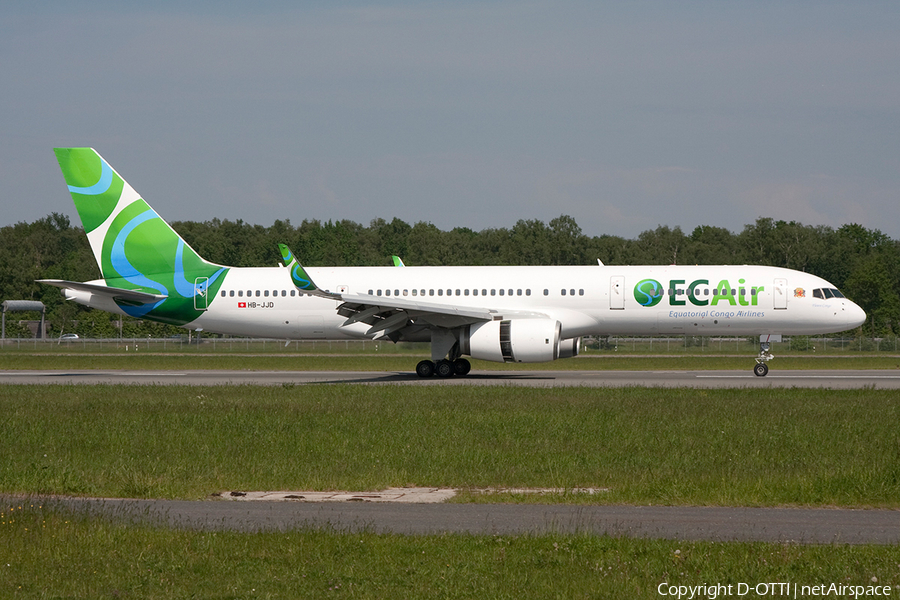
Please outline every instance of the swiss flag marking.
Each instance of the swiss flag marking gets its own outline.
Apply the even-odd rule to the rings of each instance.
[[[245,302],[238,302],[238,308],[247,308],[247,303]]]

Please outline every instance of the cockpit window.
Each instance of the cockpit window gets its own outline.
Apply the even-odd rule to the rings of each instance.
[[[845,297],[839,290],[832,288],[821,288],[813,290],[813,297],[820,299],[841,298]]]

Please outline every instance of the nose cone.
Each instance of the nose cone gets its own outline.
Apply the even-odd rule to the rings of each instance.
[[[865,323],[867,317],[865,311],[856,304],[846,299],[843,308],[844,319],[849,330],[860,326]]]

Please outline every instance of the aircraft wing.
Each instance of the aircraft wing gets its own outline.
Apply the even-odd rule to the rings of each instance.
[[[430,328],[451,329],[475,323],[514,318],[534,318],[547,317],[543,314],[523,311],[505,311],[488,307],[478,307],[436,303],[393,296],[379,296],[364,294],[348,294],[331,292],[320,288],[284,243],[279,245],[284,263],[289,269],[294,286],[303,293],[341,302],[337,309],[338,314],[347,318],[342,327],[361,322],[371,326],[366,335],[398,336],[400,331],[411,326]],[[394,264],[403,266],[398,257]]]
[[[136,305],[153,304],[165,299],[169,296],[118,288],[92,283],[50,279],[37,280],[37,282],[65,289],[71,289],[109,297],[127,304]]]
[[[476,307],[434,303],[394,297],[342,294],[341,298],[343,302],[338,307],[338,314],[347,317],[344,326],[359,322],[371,325],[366,335],[379,333],[386,335],[412,324],[448,329],[475,323],[512,318],[538,318],[547,316],[541,313],[522,311],[508,311],[485,307]]]

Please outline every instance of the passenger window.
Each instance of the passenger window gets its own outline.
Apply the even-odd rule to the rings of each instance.
[[[502,296],[504,295],[505,291],[504,289],[500,289],[499,291],[499,295]]]
[[[408,296],[408,290],[404,289],[403,292],[403,296]]]
[[[461,291],[460,289],[456,289],[455,294],[456,296],[460,296],[461,295]]]
[[[412,291],[412,296],[417,296],[417,294],[418,290],[414,289]]]
[[[531,291],[530,289],[526,289],[526,296],[530,296],[531,295]]]
[[[487,295],[487,291],[486,289],[482,289],[482,295],[485,296]]]
[[[443,296],[443,289],[438,289],[438,296]]]
[[[465,289],[464,291],[464,295],[467,296],[471,295],[470,294],[470,290],[469,289]]]
[[[522,296],[522,291],[523,290],[519,289],[517,291],[517,296]]]
[[[549,291],[550,290],[546,289],[545,288],[543,292],[544,296],[548,296],[549,295]]]
[[[429,291],[429,296],[434,296],[434,291],[435,290],[431,289]]]
[[[264,292],[264,296],[267,297],[269,297],[269,290],[265,290]]]
[[[584,295],[584,291],[583,289],[579,289],[579,296],[583,296]]]
[[[570,295],[574,296],[575,294],[575,290],[573,289],[570,290]]]
[[[491,289],[491,296],[495,296],[496,295],[496,291],[495,289]]]
[[[566,295],[566,290],[564,289],[561,290],[561,295],[564,296]]]
[[[229,292],[230,296],[230,297],[234,297],[235,295],[234,289]]]

